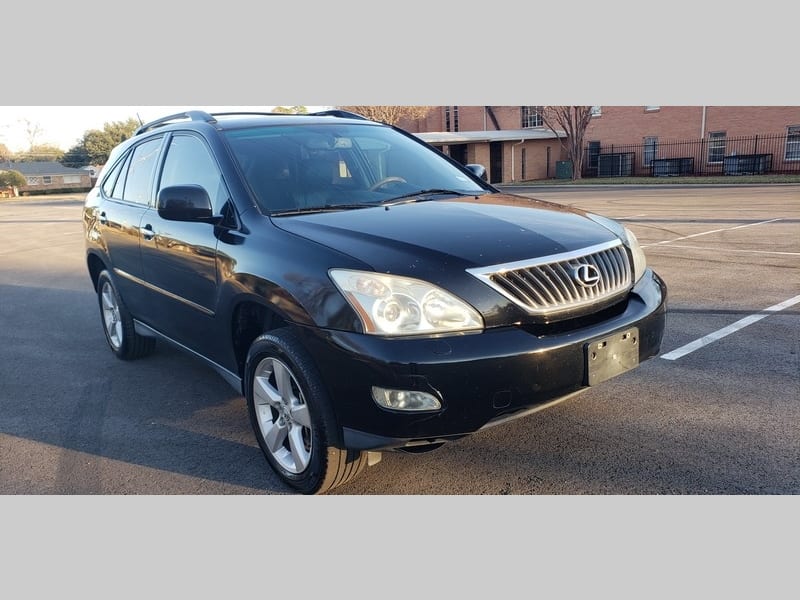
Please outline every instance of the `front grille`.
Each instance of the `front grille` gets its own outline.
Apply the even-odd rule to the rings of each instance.
[[[590,306],[600,308],[607,306],[609,301],[627,292],[632,284],[631,267],[627,252],[619,240],[572,252],[558,254],[531,260],[468,270],[468,272],[482,280],[531,314],[548,316]]]

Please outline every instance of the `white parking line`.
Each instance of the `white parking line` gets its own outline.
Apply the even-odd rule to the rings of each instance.
[[[644,244],[640,247],[645,248],[672,243],[678,241],[726,231],[730,231],[774,222],[783,220],[780,218],[770,220],[727,228],[718,229],[680,237],[670,240],[666,240],[650,244]]]
[[[755,250],[727,249],[724,250],[725,253],[740,253],[761,254],[765,254],[789,256],[800,256],[800,252],[765,251]],[[720,248],[703,247],[687,245],[674,245],[670,248],[685,249],[690,249],[716,252],[720,252]]]
[[[748,316],[730,325],[696,340],[679,348],[661,356],[661,358],[668,360],[675,360],[684,356],[758,321],[766,317],[771,313],[779,312],[800,302],[800,294],[790,299],[778,304],[765,309],[759,313]]]

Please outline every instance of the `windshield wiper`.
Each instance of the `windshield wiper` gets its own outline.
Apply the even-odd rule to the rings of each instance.
[[[382,201],[379,204],[383,206],[393,206],[401,204],[434,200],[431,196],[444,194],[462,196],[477,196],[480,192],[469,193],[460,191],[446,189],[432,188],[430,189],[425,189],[406,194]]]
[[[350,210],[368,208],[372,205],[364,204],[333,204],[331,205],[327,205],[307,207],[301,207],[275,211],[271,212],[269,216],[288,216],[300,214],[318,213],[325,212],[334,212],[344,210]]]

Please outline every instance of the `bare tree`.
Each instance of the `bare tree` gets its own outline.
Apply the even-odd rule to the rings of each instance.
[[[27,137],[29,144],[29,148],[35,148],[37,139],[43,131],[39,123],[33,122],[27,119],[21,119],[20,121],[24,123]]]
[[[402,118],[411,119],[422,119],[427,115],[431,108],[430,106],[402,106],[390,105],[386,106],[374,105],[369,105],[365,106],[340,106],[337,108],[359,114],[369,119],[393,125],[397,125]]]
[[[561,145],[572,164],[572,180],[581,179],[583,160],[584,136],[592,115],[592,106],[545,106],[542,113],[542,120],[545,126],[558,136]],[[560,132],[566,133],[566,137],[561,137]]]

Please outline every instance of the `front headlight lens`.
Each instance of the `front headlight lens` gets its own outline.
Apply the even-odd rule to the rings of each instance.
[[[622,239],[623,242],[630,250],[633,262],[633,277],[634,283],[638,282],[644,274],[647,266],[645,255],[636,237],[632,231],[618,222],[609,218],[594,214],[587,214],[588,218],[603,226]]]
[[[644,274],[647,266],[646,257],[634,233],[629,228],[624,228],[625,234],[627,241],[627,245],[631,252],[633,260],[634,283],[638,282]]]
[[[329,272],[333,281],[360,317],[366,333],[391,336],[416,335],[430,333],[446,333],[479,330],[484,326],[482,317],[475,309],[453,295],[432,284],[412,278],[360,271],[334,269]]]

